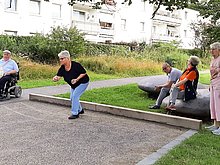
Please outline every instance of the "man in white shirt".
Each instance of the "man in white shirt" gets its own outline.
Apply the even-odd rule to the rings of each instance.
[[[3,57],[0,61],[0,74],[1,72],[0,79],[0,92],[1,94],[6,82],[11,80],[11,76],[19,71],[17,63],[13,60],[11,58],[11,52],[8,50],[4,50],[3,53]]]

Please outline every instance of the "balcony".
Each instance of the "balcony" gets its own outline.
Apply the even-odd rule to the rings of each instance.
[[[86,10],[84,9],[91,10],[94,5],[97,1],[98,0],[92,0],[91,2],[87,2],[83,1],[81,2],[77,1],[74,5],[73,3],[73,8],[76,9],[82,9]]]
[[[110,40],[114,38],[114,29],[111,27],[101,27],[99,23],[90,22],[80,21],[73,20],[72,22],[72,26],[74,26],[81,32],[85,33],[85,35],[96,36],[99,38],[107,40]]]
[[[81,21],[73,20],[72,22],[72,26],[74,26],[80,31],[86,34],[87,35],[98,35],[100,31],[100,27],[99,23],[91,22]]]
[[[179,35],[175,34],[177,35],[172,36],[165,34],[152,34],[152,41],[155,42],[168,42],[175,41],[180,42],[181,38],[180,39]]]
[[[109,39],[113,39],[114,37],[114,30],[111,28],[107,28],[103,29],[104,28],[100,29],[99,37],[102,38]]]
[[[181,23],[181,19],[180,15],[176,13],[172,13],[168,11],[158,11],[153,19],[154,22],[159,22],[164,23],[162,22],[170,23],[174,25],[180,25]]]

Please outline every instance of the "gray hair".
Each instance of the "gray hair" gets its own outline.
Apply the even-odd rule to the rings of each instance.
[[[211,50],[212,49],[216,49],[220,50],[220,42],[216,42],[210,45]]]
[[[199,57],[195,56],[190,56],[189,61],[190,59],[190,61],[193,66],[197,66],[198,65],[200,61]]]
[[[70,58],[70,54],[69,51],[65,50],[63,51],[61,51],[58,55],[59,58]]]

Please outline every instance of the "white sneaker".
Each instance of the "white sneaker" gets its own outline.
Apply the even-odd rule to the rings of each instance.
[[[216,129],[220,128],[214,125],[209,126],[204,128],[207,129],[211,131],[218,130]]]
[[[219,128],[216,130],[215,130],[211,132],[216,135],[220,135],[220,128]]]

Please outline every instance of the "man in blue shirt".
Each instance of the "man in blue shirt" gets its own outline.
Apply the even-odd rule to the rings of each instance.
[[[19,71],[17,63],[13,60],[11,58],[11,52],[8,50],[4,50],[3,53],[3,57],[0,61],[0,92],[1,94],[6,82],[11,80],[11,76]]]

